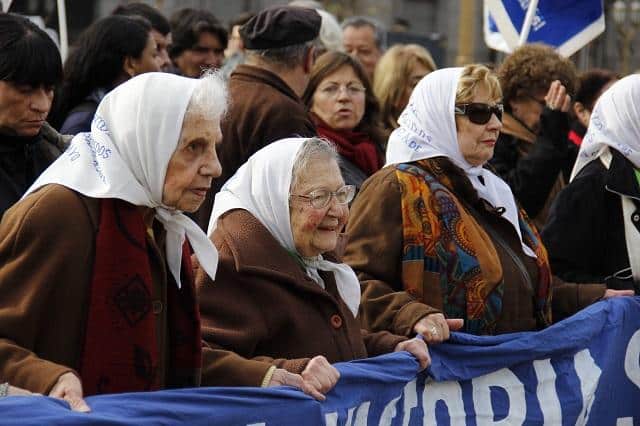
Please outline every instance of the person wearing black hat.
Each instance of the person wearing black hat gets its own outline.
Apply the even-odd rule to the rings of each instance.
[[[228,86],[231,106],[222,125],[223,140],[219,147],[219,157],[222,167],[222,175],[210,190],[204,203],[194,218],[203,229],[207,228],[215,194],[222,186],[251,155],[271,142],[288,137],[311,137],[316,135],[316,130],[301,99],[308,83],[315,56],[315,45],[321,25],[321,17],[314,9],[285,6],[266,8],[248,21],[240,30],[247,56],[245,64],[239,65],[231,75]]]

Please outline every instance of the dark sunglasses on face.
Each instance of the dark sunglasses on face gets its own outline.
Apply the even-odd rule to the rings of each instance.
[[[499,121],[502,121],[502,117],[504,109],[503,104],[499,103],[493,106],[483,103],[467,103],[463,104],[455,104],[455,115],[466,115],[472,123],[476,124],[483,125],[489,122],[493,114],[495,114]]]

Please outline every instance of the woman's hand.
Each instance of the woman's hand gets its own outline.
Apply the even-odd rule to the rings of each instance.
[[[615,297],[634,296],[635,294],[634,290],[620,290],[606,289],[604,294],[602,298],[605,299],[613,298]]]
[[[464,323],[462,319],[445,319],[444,315],[440,313],[434,313],[427,316],[418,321],[414,327],[415,332],[423,336],[424,340],[427,344],[438,344],[450,338],[450,331],[455,331],[461,329]]]
[[[49,394],[50,397],[62,399],[68,402],[73,411],[84,412],[90,412],[91,410],[84,400],[82,386],[80,379],[75,374],[68,372],[61,375]]]
[[[563,112],[568,112],[571,105],[571,97],[567,92],[565,86],[558,80],[556,80],[551,83],[547,94],[545,97],[546,106],[552,110],[559,110]]]
[[[406,351],[410,353],[418,360],[419,364],[419,371],[422,371],[430,365],[431,361],[427,346],[423,339],[417,338],[412,339],[408,340],[398,343],[394,350],[395,352],[402,351]]]
[[[340,374],[336,368],[332,366],[324,356],[316,356],[310,360],[303,372],[301,374],[305,385],[303,391],[318,400],[323,401],[327,398],[324,395],[334,387],[340,378]]]
[[[340,377],[340,373],[328,362],[324,356],[318,356],[311,359],[304,370],[300,375],[289,372],[283,369],[276,369],[273,374],[268,386],[278,386],[283,385],[292,386],[300,389],[307,394],[320,401],[324,401],[327,397],[323,396],[334,387]]]

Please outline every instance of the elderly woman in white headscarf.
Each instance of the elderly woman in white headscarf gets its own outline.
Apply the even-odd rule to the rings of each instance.
[[[4,214],[0,227],[0,377],[23,389],[67,400],[74,410],[88,411],[83,395],[194,386],[207,382],[206,355],[203,350],[190,256],[192,248],[208,275],[215,276],[217,252],[204,233],[181,212],[194,212],[200,205],[213,180],[221,172],[214,145],[221,139],[220,119],[226,108],[226,90],[220,78],[212,73],[199,80],[155,72],[132,79],[110,92],[100,103],[90,133],[77,134],[67,151],[40,176],[24,198]]]
[[[548,249],[554,272],[564,279],[582,283],[605,282],[611,293],[640,293],[640,179],[640,75],[631,75],[615,83],[597,101],[571,177],[571,183],[561,192],[553,205],[549,219],[543,233],[543,238]]]
[[[414,89],[408,105],[399,118],[400,127],[391,134],[387,150],[387,166],[367,180],[352,207],[352,215],[346,231],[350,238],[344,258],[358,273],[363,286],[361,312],[364,325],[371,330],[387,330],[403,335],[422,334],[428,343],[438,343],[449,338],[451,329],[484,335],[540,329],[551,323],[551,275],[546,251],[534,226],[517,206],[509,186],[485,166],[491,157],[502,125],[501,90],[496,76],[484,65],[469,65],[463,68],[442,69],[427,75]],[[591,301],[603,296],[604,286],[595,286],[587,297]]]
[[[354,188],[345,184],[341,176],[335,147],[324,139],[297,139],[278,140],[254,154],[227,183],[216,197],[208,233],[221,254],[215,283],[203,272],[198,273],[196,280],[199,296],[204,338],[214,351],[219,371],[217,384],[227,386],[263,386],[283,384],[297,386],[320,401],[337,382],[339,374],[330,363],[346,361],[398,350],[408,350],[418,358],[422,369],[430,361],[424,341],[393,335],[387,332],[363,334],[356,317],[360,300],[360,287],[355,273],[333,253],[338,245],[341,231],[348,217],[348,203],[353,198]]]

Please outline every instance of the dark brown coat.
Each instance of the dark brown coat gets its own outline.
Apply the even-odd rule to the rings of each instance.
[[[206,200],[196,214],[196,220],[201,227],[206,230],[212,208],[214,196],[224,184],[250,156],[261,148],[277,140],[289,137],[311,137],[316,135],[315,127],[303,103],[293,90],[276,74],[261,68],[244,64],[238,66],[231,75],[228,86],[230,103],[229,110],[221,125],[223,139],[217,150],[222,168],[222,176],[215,180]]]
[[[217,385],[260,385],[265,375],[272,365],[297,373],[302,372],[310,358],[323,354],[331,363],[362,358],[392,351],[405,338],[387,333],[362,333],[359,323],[338,295],[333,273],[321,273],[326,285],[326,291],[307,276],[299,263],[278,243],[261,223],[245,210],[232,210],[220,218],[212,238],[219,251],[220,258],[215,282],[211,281],[202,271],[198,271],[196,281],[199,293],[204,338],[215,351],[214,364],[218,366]]]
[[[344,260],[357,272],[363,288],[363,293],[360,316],[364,326],[373,331],[388,330],[394,333],[408,336],[412,335],[415,323],[425,316],[440,311],[443,305],[438,280],[425,280],[422,300],[417,300],[403,290],[401,279],[401,263],[403,244],[401,202],[402,189],[398,182],[395,167],[385,167],[366,181],[352,206],[347,231],[349,238]],[[536,330],[537,326],[534,307],[534,292],[526,284],[514,261],[496,240],[493,229],[497,231],[525,266],[532,282],[537,282],[538,273],[535,261],[523,253],[519,238],[510,223],[491,209],[482,208],[468,212],[484,227],[496,247],[503,271],[504,289],[502,314],[496,325],[495,333],[501,333]],[[574,312],[604,295],[604,285],[571,285],[554,279],[554,311]],[[467,200],[477,194],[465,176],[452,177],[452,181],[458,183],[455,193]]]
[[[47,185],[9,209],[0,224],[0,376],[2,380],[31,391],[45,394],[49,392],[61,374],[78,369],[84,333],[84,323],[87,316],[88,291],[90,287],[95,254],[95,238],[98,230],[100,206],[99,200],[81,195],[60,185]],[[161,349],[159,360],[161,386],[172,386],[167,382],[166,359],[169,348],[167,338],[166,291],[167,285],[176,285],[167,269],[163,249],[164,234],[162,226],[156,221],[154,228],[156,239],[146,236],[154,289],[153,303],[157,324],[158,345]],[[200,382],[200,378],[194,370],[193,384]],[[208,384],[206,367],[201,382]],[[203,363],[207,365],[207,348],[203,352]]]

